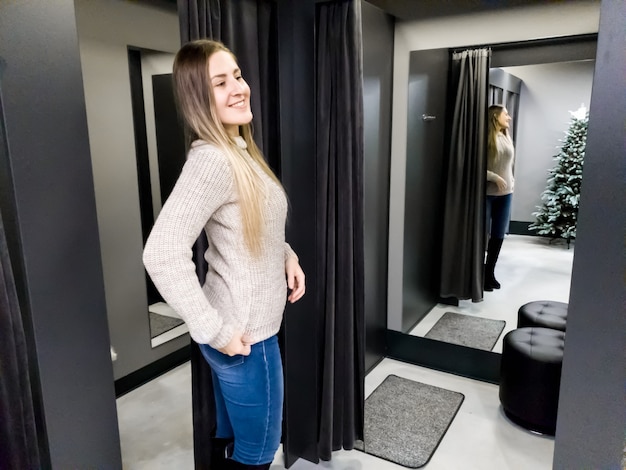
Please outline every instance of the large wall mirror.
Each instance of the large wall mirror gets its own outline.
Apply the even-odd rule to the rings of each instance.
[[[511,133],[515,145],[514,186],[510,226],[497,264],[497,276],[503,288],[485,293],[483,302],[460,300],[456,306],[439,302],[433,307],[433,293],[437,292],[437,251],[431,248],[438,245],[441,207],[431,196],[441,193],[441,160],[437,157],[445,147],[444,136],[449,117],[445,113],[452,89],[446,94],[445,82],[450,49],[411,51],[408,91],[407,145],[404,240],[403,301],[402,321],[391,327],[410,334],[486,351],[501,352],[503,334],[517,327],[517,309],[528,302],[540,300],[568,301],[574,243],[539,236],[528,228],[535,219],[532,214],[542,205],[541,196],[547,185],[548,172],[555,164],[554,157],[559,151],[574,112],[581,107],[588,109],[594,68],[595,36],[579,36],[494,46],[490,80],[489,104],[504,104],[513,118]],[[570,54],[563,54],[563,46],[569,50]]]
[[[548,174],[571,119],[570,112],[589,105],[595,58],[599,3],[592,1],[578,2],[572,11],[544,2],[521,5],[512,3],[481,9],[459,3],[453,12],[429,3],[425,9],[381,1],[370,1],[396,17],[394,40],[394,62],[389,221],[388,356],[433,368],[498,383],[502,338],[508,331],[516,328],[518,308],[528,302],[538,300],[568,301],[571,270],[575,245],[540,237],[528,229],[547,183]],[[515,187],[509,228],[496,269],[503,288],[485,294],[482,302],[443,300],[439,291],[442,214],[441,188],[451,103],[448,75],[452,52],[475,47],[491,47],[491,102],[508,106],[514,119],[515,163]],[[473,325],[470,329],[455,322],[471,318]],[[584,17],[586,24],[576,23]]]

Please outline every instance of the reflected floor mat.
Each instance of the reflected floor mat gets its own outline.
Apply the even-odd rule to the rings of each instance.
[[[150,322],[150,326],[151,338],[154,338],[182,324],[183,324],[183,320],[179,318],[174,318],[167,316],[162,315],[149,312]]]
[[[430,459],[457,413],[464,399],[463,394],[403,378],[390,374],[365,401],[365,418],[364,441],[357,441],[355,448],[364,452],[409,468],[419,468],[425,465]]]
[[[443,315],[425,336],[427,338],[487,351],[491,351],[495,345],[506,324],[504,320],[496,320],[462,314],[458,314],[453,312],[445,312]]]

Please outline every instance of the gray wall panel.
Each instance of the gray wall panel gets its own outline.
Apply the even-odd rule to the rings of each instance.
[[[581,469],[621,469],[626,423],[626,408],[624,388],[626,381],[626,302],[625,271],[626,172],[624,111],[626,107],[624,80],[626,69],[626,1],[602,1],[597,57],[591,101],[586,157],[584,169],[568,317],[568,324],[556,436],[554,468],[558,470]]]
[[[56,0],[44,2],[0,2],[0,55],[5,64],[1,80],[8,146],[8,158],[13,174],[1,178],[12,185],[15,201],[1,200],[3,214],[10,213],[8,229],[12,231],[11,257],[24,265],[17,272],[19,285],[28,289],[20,292],[21,307],[32,321],[37,359],[36,369],[39,375],[47,441],[52,468],[121,468],[121,461],[107,323],[92,174],[73,0]]]
[[[173,55],[180,46],[178,19],[174,4],[169,10],[143,2],[112,2],[104,0],[76,1],[76,17],[81,58],[98,219],[110,337],[118,357],[113,366],[115,379],[120,379],[189,344],[189,336],[186,334],[155,348],[151,346],[145,272],[141,257],[143,248],[139,202],[139,194],[129,72],[128,46],[136,46],[154,51],[143,56],[144,75],[154,72],[164,73],[173,61]],[[146,124],[151,161],[157,160],[152,97],[145,96]],[[158,174],[152,167],[152,180],[158,182]],[[151,83],[144,83],[144,90],[149,92]]]

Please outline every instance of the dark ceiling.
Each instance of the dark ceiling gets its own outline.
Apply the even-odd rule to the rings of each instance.
[[[554,0],[366,0],[367,2],[376,6],[388,13],[402,20],[415,20],[446,16],[474,13],[490,10],[500,10],[524,6],[540,4],[559,3],[564,4],[564,1]]]

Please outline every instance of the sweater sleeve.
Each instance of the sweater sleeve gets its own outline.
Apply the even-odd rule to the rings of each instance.
[[[145,245],[143,256],[143,261],[147,271],[164,300],[177,312],[187,325],[191,336],[197,343],[208,344],[217,349],[227,345],[234,333],[234,327],[211,306],[203,292],[195,271],[195,266],[192,259],[192,246],[213,213],[231,197],[233,189],[233,180],[232,171],[226,158],[217,150],[204,145],[202,148],[191,150],[180,176],[159,215]]]
[[[298,260],[299,260],[297,255],[294,250],[293,250],[289,244],[290,243],[285,242],[285,249],[284,256],[285,262],[291,257],[295,257],[297,261]]]
[[[499,175],[496,173],[492,171],[487,170],[487,181],[494,182],[498,180]]]

